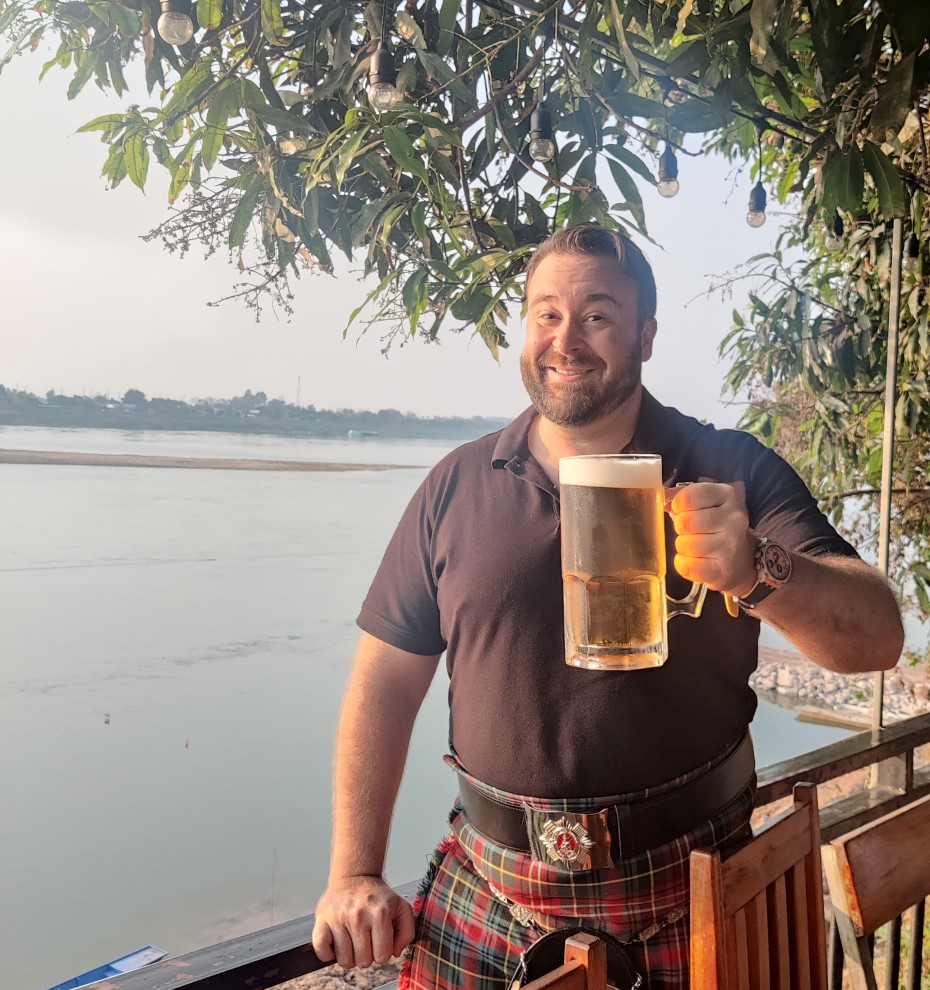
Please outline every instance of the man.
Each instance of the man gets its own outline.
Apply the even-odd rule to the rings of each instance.
[[[655,282],[645,257],[629,240],[594,224],[558,232],[537,250],[527,272],[527,329],[520,369],[533,406],[503,431],[459,448],[432,470],[402,517],[358,619],[363,632],[341,717],[335,769],[333,845],[329,886],[319,901],[313,942],[319,957],[349,966],[383,962],[414,942],[401,975],[401,989],[503,987],[521,952],[544,932],[585,923],[617,936],[651,990],[687,986],[687,856],[695,846],[725,848],[747,838],[755,777],[747,729],[756,705],[747,681],[757,662],[759,618],[775,627],[817,664],[844,672],[891,668],[904,642],[899,612],[886,582],[830,526],[795,473],[774,454],[744,433],[714,430],[659,404],[641,385],[641,364],[650,358],[657,329]],[[559,538],[558,462],[565,455],[623,452],[661,453],[667,487],[685,483],[670,502],[669,591],[679,598],[690,581],[705,581],[711,590],[701,618],[670,623],[668,662],[660,669],[625,672],[579,670],[564,663]],[[389,826],[413,721],[444,650],[450,679],[450,762],[457,771],[461,803],[452,811],[452,833],[437,849],[414,914],[381,878]],[[588,841],[602,823],[599,868],[552,850],[553,828]],[[728,616],[724,595],[740,603],[739,617]]]

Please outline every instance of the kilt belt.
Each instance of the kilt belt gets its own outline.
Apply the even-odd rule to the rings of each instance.
[[[533,860],[569,870],[586,870],[610,867],[685,835],[710,819],[745,789],[755,774],[755,760],[751,739],[748,733],[721,760],[696,777],[676,786],[628,803],[618,803],[587,813],[578,813],[537,806],[525,800],[519,803],[508,803],[502,794],[492,797],[478,789],[457,767],[460,803],[467,821],[479,832],[499,845],[531,854]]]

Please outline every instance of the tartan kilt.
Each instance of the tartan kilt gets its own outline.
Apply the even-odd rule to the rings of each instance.
[[[750,825],[755,779],[713,818],[690,833],[609,868],[573,872],[532,860],[529,854],[494,843],[468,823],[457,804],[450,815],[452,831],[435,850],[415,904],[416,936],[407,952],[399,978],[399,990],[505,990],[521,953],[546,932],[582,924],[610,932],[624,944],[647,990],[687,990],[690,922],[686,913],[689,889],[689,855],[694,848],[733,848],[751,837]],[[509,800],[526,801],[543,810],[586,813],[619,801],[615,799],[549,800],[507,794]],[[527,926],[517,921],[502,898],[533,911],[533,921]],[[504,794],[466,775],[471,783],[491,796]],[[663,791],[695,777],[701,770],[662,786]]]

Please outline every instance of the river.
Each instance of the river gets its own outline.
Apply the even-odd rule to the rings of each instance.
[[[310,912],[325,881],[329,842],[331,741],[357,631],[353,619],[394,525],[413,490],[448,446],[374,439],[331,441],[248,435],[0,428],[0,448],[412,465],[395,470],[309,473],[27,465],[0,465],[0,785],[0,988],[38,990],[150,942],[179,953]],[[393,830],[386,875],[395,884],[421,874],[429,849],[442,834],[455,785],[444,765],[446,680],[441,668],[418,719]],[[845,736],[842,730],[800,723],[787,710],[763,703],[753,728],[760,766]]]

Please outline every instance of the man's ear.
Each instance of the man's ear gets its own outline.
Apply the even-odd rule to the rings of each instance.
[[[653,351],[653,344],[657,329],[657,322],[655,318],[652,318],[643,325],[640,336],[641,338],[641,358],[643,362],[647,361],[651,358]]]

